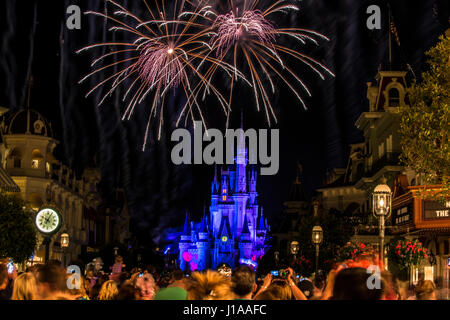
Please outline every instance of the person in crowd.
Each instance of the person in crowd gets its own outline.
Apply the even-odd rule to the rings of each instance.
[[[157,283],[157,284],[159,288],[167,288],[170,284],[172,281],[172,277],[171,273],[165,273],[161,275]]]
[[[91,300],[97,300],[102,286],[105,282],[110,281],[109,276],[110,275],[105,274],[103,275],[101,275],[97,280],[95,284],[92,288],[89,288],[89,284],[87,285],[87,289],[89,293],[89,296]]]
[[[153,300],[157,291],[158,288],[156,286],[155,281],[153,277],[150,273],[145,273],[143,274],[139,274],[136,279],[135,282],[135,287],[139,289],[140,299],[141,300]]]
[[[169,287],[165,288],[159,289],[155,296],[155,300],[187,300],[187,291],[184,289],[180,287]]]
[[[385,286],[382,297],[382,300],[402,300],[403,295],[402,294],[400,288],[400,284],[397,278],[392,275],[393,274],[388,271],[385,271],[381,272],[382,281],[384,282]]]
[[[316,289],[313,283],[310,279],[305,278],[300,281],[299,282],[297,286],[303,293],[308,300],[312,299],[315,293],[315,289]]]
[[[251,300],[253,295],[257,291],[256,279],[256,275],[254,271],[248,266],[242,265],[235,268],[232,272],[231,282],[232,284],[231,288],[235,296],[235,300]]]
[[[234,297],[231,290],[231,283],[229,278],[223,276],[215,271],[208,270],[204,273],[196,272],[192,273],[188,287],[188,300],[232,300]]]
[[[434,283],[432,281],[428,280],[421,280],[417,283],[415,291],[416,300],[436,300],[436,287]]]
[[[10,300],[11,296],[11,295],[8,289],[9,278],[7,264],[3,263],[0,263],[0,300]]]
[[[125,284],[126,280],[127,282],[130,277],[130,274],[127,272],[122,272],[118,278],[116,282],[117,285],[119,289],[120,289],[123,284]]]
[[[126,283],[120,288],[117,298],[117,300],[139,300],[140,298],[139,289],[138,289],[134,286],[132,284]]]
[[[44,265],[40,266],[37,277],[38,283],[38,289],[39,295],[41,299],[48,299],[52,300],[56,296],[61,296],[65,295],[68,296],[68,299],[74,299],[66,291],[67,287],[66,282],[66,275],[64,271],[61,267],[53,263],[49,263]]]
[[[187,284],[187,280],[185,276],[183,271],[179,269],[177,269],[173,271],[171,275],[171,280],[169,285],[167,286],[170,287],[178,287],[186,290]]]
[[[103,284],[100,291],[98,296],[98,300],[116,300],[119,293],[119,291],[115,281],[111,280],[109,280],[104,283]]]
[[[89,286],[87,282],[84,278],[85,277],[80,276],[79,281],[80,281],[79,286],[74,287],[73,289],[69,289],[70,294],[74,297],[75,300],[90,300],[88,292]]]
[[[370,277],[375,277],[378,275],[367,272],[367,268],[357,267],[350,268],[345,268],[336,273],[333,281],[332,294],[329,300],[381,300],[384,290],[384,283],[381,278],[378,279],[379,287],[370,288],[367,284]]]
[[[86,280],[88,281],[89,285],[89,289],[88,291],[95,286],[97,279],[98,278],[94,276],[94,271],[93,269],[86,271]]]
[[[115,258],[115,262],[113,266],[111,267],[112,271],[110,276],[109,277],[110,280],[115,280],[119,277],[122,272],[123,268],[125,268],[125,263],[124,265],[122,256],[118,255]]]
[[[297,300],[307,300],[307,298],[300,289],[296,286],[294,279],[294,273],[292,269],[288,267],[288,275],[286,279],[282,278],[274,278],[270,272],[265,278],[262,286],[255,296],[255,298],[267,290],[270,291],[269,294],[274,296],[277,298],[274,300],[291,300],[293,296]],[[261,300],[259,297],[257,300]]]
[[[17,277],[15,281],[11,300],[37,300],[37,284],[36,279],[33,273],[27,272],[28,273],[23,273]]]

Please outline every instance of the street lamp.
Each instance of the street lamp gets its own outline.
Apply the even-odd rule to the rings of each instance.
[[[65,252],[69,245],[69,235],[65,232],[61,234],[60,241],[60,245],[63,251],[63,266],[66,267],[66,256]]]
[[[382,178],[382,183],[377,186],[374,190],[373,195],[373,215],[379,219],[379,224],[380,246],[380,261],[384,264],[384,246],[385,224],[385,219],[390,215],[391,209],[392,193],[390,187],[386,183],[386,178]]]
[[[322,226],[315,226],[312,231],[312,241],[315,245],[316,249],[316,259],[315,274],[317,275],[319,260],[319,247],[320,245],[323,241],[323,231],[321,227]]]
[[[299,242],[297,241],[292,241],[290,245],[290,252],[294,257],[294,262],[297,258],[297,255],[299,251]]]

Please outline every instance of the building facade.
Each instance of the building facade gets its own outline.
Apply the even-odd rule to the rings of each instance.
[[[191,222],[187,214],[184,227],[178,243],[180,269],[185,270],[204,270],[210,268],[216,269],[220,264],[225,263],[232,267],[236,266],[240,261],[254,261],[263,256],[268,249],[268,238],[269,227],[267,221],[264,217],[263,210],[259,205],[257,201],[258,194],[256,190],[257,176],[256,168],[248,164],[247,148],[242,140],[237,149],[237,154],[234,165],[221,169],[219,175],[216,167],[214,179],[211,188],[211,204],[209,208],[209,216],[204,214],[200,223]]]
[[[51,125],[39,112],[30,109],[26,109],[15,113],[1,123],[2,140],[0,144],[0,156],[1,166],[20,188],[20,196],[28,205],[29,209],[37,212],[42,206],[50,206],[56,208],[62,217],[62,226],[57,234],[53,235],[50,247],[50,258],[68,261],[77,259],[85,252],[99,247],[111,241],[112,228],[110,220],[112,215],[104,204],[98,190],[98,184],[100,180],[100,171],[96,168],[89,168],[84,171],[81,177],[77,177],[73,171],[54,157],[53,152],[55,148],[59,143],[54,137]],[[38,232],[37,246],[31,262],[43,262],[45,254],[42,235]],[[60,243],[60,235],[65,232],[70,236],[70,244],[63,258]],[[126,217],[127,210],[121,213]]]

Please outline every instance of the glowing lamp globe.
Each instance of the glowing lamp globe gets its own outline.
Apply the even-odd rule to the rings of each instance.
[[[383,183],[377,186],[374,190],[373,195],[373,212],[374,216],[384,216],[386,217],[390,215],[391,208],[392,194],[390,187],[387,184]]]
[[[323,229],[319,226],[315,226],[312,231],[312,242],[317,245],[321,244],[323,240]]]
[[[290,251],[292,255],[297,255],[299,251],[299,242],[297,241],[292,241],[290,245]]]
[[[61,234],[60,244],[61,248],[67,248],[69,245],[69,235],[66,233],[62,233],[64,234]]]

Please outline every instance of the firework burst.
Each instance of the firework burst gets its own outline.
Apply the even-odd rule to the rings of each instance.
[[[299,76],[282,59],[287,56],[303,63],[325,80],[324,73],[335,75],[321,63],[297,50],[280,44],[280,37],[289,37],[305,45],[309,41],[319,46],[318,39],[330,40],[316,31],[297,28],[278,28],[270,18],[277,13],[287,13],[300,10],[288,0],[279,0],[264,8],[258,8],[259,0],[243,0],[243,4],[237,5],[233,0],[229,0],[232,9],[228,13],[220,14],[205,0],[174,0],[171,17],[167,15],[164,0],[153,0],[153,9],[143,0],[150,16],[148,20],[141,19],[113,0],[105,0],[115,8],[114,15],[90,11],[85,13],[105,18],[114,25],[108,30],[125,32],[130,42],[108,42],[89,45],[78,52],[101,47],[110,47],[115,48],[94,60],[92,68],[101,62],[105,64],[96,69],[83,78],[80,83],[98,73],[110,70],[114,70],[110,76],[95,85],[86,96],[109,84],[110,88],[101,98],[99,106],[121,85],[125,87],[124,101],[128,98],[129,102],[123,115],[123,120],[130,119],[137,105],[142,103],[148,96],[153,96],[144,139],[143,150],[146,146],[152,119],[159,117],[158,139],[160,140],[164,117],[165,98],[170,89],[182,90],[186,97],[186,103],[180,110],[176,126],[184,118],[186,124],[189,118],[194,122],[198,116],[206,127],[200,103],[210,94],[216,97],[227,118],[227,128],[230,117],[234,86],[237,81],[243,81],[252,89],[256,101],[257,111],[263,105],[269,126],[272,118],[277,121],[269,96],[270,92],[275,93],[275,77],[281,79],[295,95],[306,110],[306,105],[297,89],[298,85],[311,97],[311,92]],[[227,100],[212,83],[218,71],[224,72],[229,76],[231,84]],[[240,65],[247,65],[249,72],[243,73],[238,66],[238,56]],[[104,61],[111,58],[115,59],[109,64]]]
[[[107,0],[116,10],[113,16],[104,13],[89,11],[85,13],[105,18],[114,24],[110,31],[123,31],[133,38],[134,42],[112,42],[93,44],[81,49],[78,53],[91,49],[101,47],[114,47],[118,48],[101,56],[93,61],[92,67],[111,57],[115,57],[115,61],[96,69],[83,78],[80,83],[100,72],[114,68],[121,69],[96,85],[87,93],[86,97],[110,82],[111,87],[99,102],[99,106],[121,85],[125,85],[126,81],[131,84],[127,87],[122,100],[130,99],[123,115],[123,120],[130,119],[137,104],[141,103],[151,94],[153,98],[147,123],[143,151],[146,146],[152,119],[159,117],[158,139],[160,139],[164,119],[163,115],[166,95],[170,89],[182,89],[187,97],[187,101],[177,122],[185,115],[185,119],[195,121],[196,115],[200,117],[206,127],[205,121],[198,100],[199,93],[202,89],[216,96],[225,113],[229,113],[229,107],[227,102],[221,94],[211,83],[212,71],[205,75],[200,72],[200,65],[209,64],[244,78],[242,74],[224,61],[216,59],[210,55],[211,48],[208,43],[208,37],[209,29],[195,21],[201,16],[195,14],[185,21],[178,18],[183,15],[184,0],[179,7],[176,2],[172,19],[167,16],[164,1],[154,0],[155,11],[151,9],[146,0],[144,2],[152,19],[144,21],[113,0]],[[192,89],[192,78],[196,78],[197,85]],[[130,18],[134,23],[127,23],[121,18]],[[128,54],[131,58],[123,58],[123,54]],[[198,13],[196,8],[193,13]]]
[[[278,76],[291,90],[306,110],[306,105],[300,94],[288,77],[294,79],[310,97],[312,93],[299,76],[288,66],[284,63],[283,56],[290,56],[303,63],[313,70],[324,80],[324,74],[327,73],[334,77],[333,73],[320,62],[294,49],[281,45],[276,41],[282,36],[290,37],[303,44],[310,41],[319,46],[318,38],[329,41],[327,37],[312,30],[297,28],[277,28],[269,17],[276,13],[287,13],[291,11],[299,11],[298,7],[287,0],[279,0],[262,10],[257,9],[258,1],[248,0],[240,7],[236,6],[233,1],[229,1],[232,8],[230,12],[226,14],[212,13],[216,16],[212,23],[215,34],[210,41],[211,46],[220,60],[226,60],[230,55],[236,70],[237,68],[238,55],[245,61],[250,71],[248,77],[254,92],[258,112],[262,101],[265,111],[267,120],[270,126],[272,116],[276,123],[277,119],[269,97],[269,89],[275,94],[274,76]],[[234,82],[238,79],[236,75],[232,80],[229,101],[229,106],[231,105]],[[271,87],[267,90],[267,82]]]

